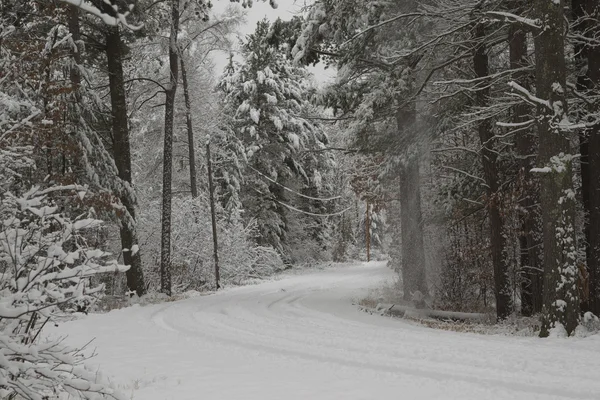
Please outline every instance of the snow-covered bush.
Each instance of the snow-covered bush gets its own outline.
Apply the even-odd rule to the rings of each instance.
[[[203,290],[214,287],[213,238],[209,202],[204,193],[196,198],[173,198],[172,233],[172,261],[171,266],[173,290],[176,294],[191,290]],[[272,247],[256,245],[256,239],[258,228],[255,220],[245,221],[235,213],[230,216],[217,204],[217,227],[221,284],[239,284],[249,279],[263,278],[271,275],[285,267],[278,253]],[[159,216],[160,205],[157,201],[141,209],[142,237],[148,251],[144,253],[147,279],[152,288],[158,287],[159,277],[158,273],[159,251]]]
[[[46,324],[53,324],[63,316],[74,311],[83,310],[98,299],[104,286],[92,286],[89,277],[104,272],[126,271],[127,267],[120,265],[105,252],[88,245],[82,233],[100,226],[102,221],[84,216],[72,219],[62,214],[52,198],[66,193],[81,198],[85,195],[85,188],[75,185],[65,187],[50,187],[44,190],[34,187],[20,196],[6,192],[0,198],[0,326],[0,399],[39,399],[62,398],[66,396],[89,399],[121,398],[119,394],[94,371],[87,369],[84,363],[86,358],[81,349],[71,347],[65,344],[63,339],[41,340],[40,333]]]
[[[600,333],[600,318],[588,311],[588,312],[584,313],[583,318],[581,318],[576,334],[577,336],[584,337]]]
[[[258,279],[270,276],[282,270],[285,266],[278,252],[273,247],[256,245],[253,239],[258,233],[258,229],[256,220],[250,220],[245,226],[240,218],[233,218],[222,231],[222,248],[228,250],[223,250],[220,256],[222,261],[221,276],[225,282],[230,282],[234,284],[240,284],[249,279]]]

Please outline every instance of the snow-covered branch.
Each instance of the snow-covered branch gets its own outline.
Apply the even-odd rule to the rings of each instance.
[[[85,358],[81,350],[64,345],[61,339],[37,343],[39,334],[48,321],[53,323],[58,316],[77,309],[84,310],[96,301],[104,286],[92,286],[89,278],[94,275],[109,272],[125,271],[129,268],[119,264],[106,252],[89,246],[84,238],[85,232],[100,226],[102,221],[90,218],[72,220],[58,212],[58,208],[49,198],[52,193],[76,191],[80,197],[83,187],[76,185],[50,187],[44,190],[34,187],[19,197],[7,192],[0,201],[0,217],[3,223],[0,228],[0,349],[0,398],[44,399],[51,395],[69,395],[74,397],[91,399],[124,398],[96,373],[85,368]]]
[[[114,10],[115,16],[112,16],[102,11],[88,1],[84,0],[59,0],[61,1],[79,8],[84,11],[101,19],[106,25],[115,26],[120,24],[132,30],[137,30],[142,27],[129,24],[127,20],[127,17],[133,7],[133,3],[129,6],[129,10],[123,13],[119,11],[117,6],[112,4],[108,0],[104,0],[105,3]]]
[[[516,23],[534,30],[538,30],[542,28],[542,22],[538,19],[532,19],[520,16],[512,13],[500,11],[489,11],[485,14],[492,17],[494,17],[499,20],[508,22],[512,23]]]
[[[512,81],[507,84],[516,91],[520,97],[532,103],[537,105],[541,105],[551,110],[551,104],[546,100],[541,99],[532,94],[529,90],[528,90],[516,82]]]

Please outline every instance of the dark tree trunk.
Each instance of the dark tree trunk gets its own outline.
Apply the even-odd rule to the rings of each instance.
[[[508,268],[504,252],[506,247],[506,240],[504,234],[504,222],[501,215],[500,204],[499,182],[497,160],[497,153],[494,149],[495,140],[490,119],[483,119],[478,122],[478,133],[482,146],[481,155],[485,179],[487,187],[491,248],[495,287],[496,309],[498,319],[504,319],[509,316],[512,311],[510,284],[508,274]],[[477,43],[473,60],[475,73],[477,78],[484,78],[489,75],[487,48],[483,42],[485,38],[485,26],[479,23],[475,28],[475,32]],[[482,79],[476,94],[477,107],[484,108],[489,106],[489,94],[488,81]]]
[[[196,167],[195,154],[194,139],[193,126],[191,112],[191,100],[190,96],[186,70],[183,55],[180,56],[181,71],[184,95],[186,110],[186,121],[188,137],[189,160],[190,178],[190,182],[192,197],[195,198],[198,196],[197,183]]]
[[[81,48],[78,46],[81,39],[81,35],[79,15],[79,8],[73,5],[67,5],[68,13],[68,27],[71,38],[75,45],[71,50],[71,54],[73,61],[70,67],[69,73],[71,85],[71,103],[68,107],[67,116],[70,125],[66,133],[71,135],[79,129],[79,124],[81,115],[80,108],[82,98],[80,89],[81,87],[81,77],[79,67],[81,64]],[[66,176],[69,161],[63,152],[62,157],[62,174]]]
[[[73,41],[77,44],[81,39],[80,25],[79,16],[79,8],[73,5],[68,5],[69,13],[69,18],[68,22],[69,32]],[[77,67],[81,64],[81,55],[79,45],[76,52],[73,48],[71,53],[76,66],[72,67],[69,72],[70,74],[70,79],[74,90],[76,94],[80,88],[81,79],[79,71]]]
[[[548,336],[551,329],[562,325],[568,334],[572,333],[577,325],[579,314],[579,303],[577,290],[578,274],[576,263],[576,254],[575,203],[572,176],[571,160],[565,157],[561,157],[561,153],[567,155],[571,153],[570,138],[567,131],[560,126],[567,117],[566,87],[565,40],[564,0],[556,1],[536,0],[534,4],[536,16],[541,21],[544,28],[535,33],[536,81],[537,97],[547,103],[538,103],[538,119],[539,149],[538,166],[542,168],[541,175],[541,198],[543,229],[544,263],[544,294],[541,337]]]
[[[161,291],[170,296],[171,294],[171,279],[170,262],[171,240],[171,225],[172,175],[172,158],[173,148],[174,110],[178,79],[178,55],[179,51],[177,41],[177,37],[179,25],[179,0],[171,0],[171,27],[169,47],[170,82],[166,91],[165,110],[165,122],[163,164],[162,222],[161,225],[161,263],[160,267],[161,283]]]
[[[590,202],[591,198],[590,188],[591,180],[591,173],[589,159],[589,136],[590,130],[586,129],[581,129],[579,133],[580,168],[581,184],[581,193],[584,212],[583,225],[585,237],[586,259],[587,273],[591,270],[597,262],[592,258],[590,222],[591,210],[591,206]],[[584,70],[584,66],[588,63],[588,53],[589,47],[581,43],[575,43],[575,49],[576,70],[582,71],[577,77],[576,87],[579,92],[584,93],[588,91],[591,87],[588,76]],[[571,7],[572,15],[574,22],[574,29],[579,35],[586,36],[590,34],[588,22],[583,22],[583,19],[586,15],[586,6],[592,1],[584,0],[572,0]],[[587,312],[590,308],[588,296],[582,293],[581,299],[581,309]],[[585,119],[585,115],[579,115],[579,119]]]
[[[145,294],[145,287],[140,252],[133,253],[132,249],[139,243],[135,229],[135,195],[132,186],[130,136],[129,135],[126,94],[123,74],[121,37],[118,27],[107,27],[106,38],[106,49],[110,89],[112,123],[113,143],[113,153],[119,177],[126,185],[125,189],[118,195],[127,212],[121,219],[121,226],[120,231],[122,248],[130,250],[124,252],[124,263],[131,266],[126,274],[128,287],[130,291],[136,292],[138,296]]]
[[[600,315],[600,125],[596,124],[588,132],[588,174],[587,178],[588,186],[587,194],[589,199],[587,203],[588,207],[587,246],[587,271],[589,275],[589,293],[587,293],[587,308],[596,315]],[[588,62],[587,79],[591,94],[597,96],[600,91],[600,46],[590,46],[587,52]],[[600,2],[596,0],[588,0],[587,5],[588,14],[599,18]],[[588,34],[597,38],[600,31],[596,22]],[[598,113],[597,105],[589,113]],[[586,285],[582,285],[584,298]]]
[[[419,291],[427,296],[428,290],[426,282],[423,223],[421,209],[419,162],[419,147],[415,140],[416,134],[415,130],[416,114],[415,104],[411,104],[398,111],[396,117],[400,140],[409,145],[404,148],[406,160],[400,171],[399,178],[401,257],[401,266],[404,296],[406,300],[412,300],[412,294]]]
[[[521,275],[522,279],[521,288],[521,311],[523,315],[528,316],[541,312],[542,306],[542,277],[538,260],[538,250],[539,244],[536,238],[536,188],[532,178],[531,170],[534,166],[534,155],[536,151],[536,143],[534,134],[530,129],[518,131],[516,138],[516,150],[519,157],[519,163],[520,171],[519,175],[520,187],[522,191],[520,203],[521,211],[519,218],[520,230],[519,235]],[[509,30],[509,39],[510,65],[511,69],[516,70],[527,66],[526,58],[527,54],[527,32],[514,23]],[[517,124],[525,122],[531,118],[528,105],[524,101],[513,108],[512,122]],[[513,80],[521,86],[530,90],[529,73],[525,71],[514,72]]]

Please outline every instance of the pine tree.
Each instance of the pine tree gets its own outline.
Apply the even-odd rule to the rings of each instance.
[[[285,187],[307,187],[316,179],[315,168],[318,164],[308,152],[301,157],[300,152],[309,148],[320,148],[327,139],[317,125],[303,117],[309,109],[306,98],[307,84],[305,72],[292,65],[285,49],[285,44],[272,44],[269,22],[263,21],[258,23],[256,30],[242,46],[243,64],[228,67],[221,87],[225,94],[225,112],[231,119],[233,133],[239,146],[235,148],[239,169],[233,168],[226,172],[230,181],[241,182],[239,194],[229,193],[228,198],[239,198],[243,209],[249,217],[256,218],[260,229],[259,244],[272,246],[282,253],[286,253],[286,234],[288,227],[289,198],[286,194]],[[235,190],[236,184],[228,186]]]

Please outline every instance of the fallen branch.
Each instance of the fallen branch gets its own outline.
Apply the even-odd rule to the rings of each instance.
[[[458,312],[437,310],[422,308],[418,308],[411,306],[405,306],[393,304],[385,304],[379,303],[376,308],[376,311],[382,314],[396,317],[421,319],[428,318],[447,320],[473,322],[485,322],[488,318],[488,314],[478,313],[474,313]]]

